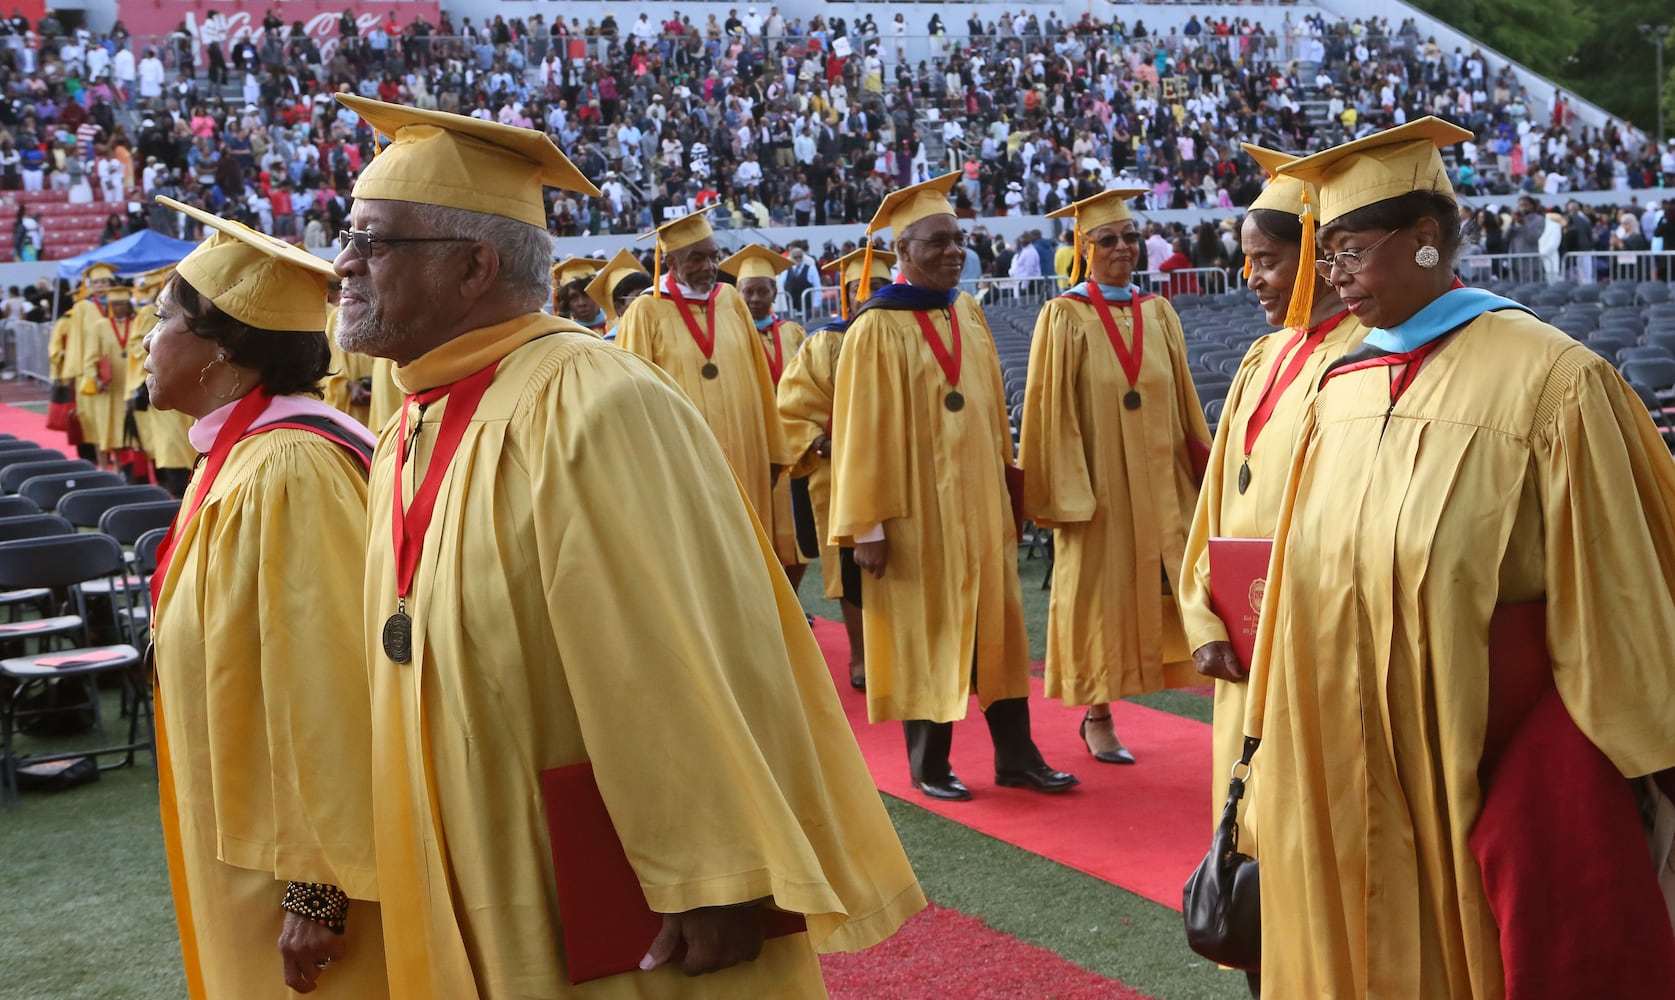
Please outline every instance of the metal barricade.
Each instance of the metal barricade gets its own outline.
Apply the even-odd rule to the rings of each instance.
[[[1217,267],[1202,267],[1176,269],[1167,271],[1153,270],[1134,273],[1133,281],[1142,288],[1167,298],[1174,298],[1182,295],[1225,296],[1232,291],[1227,271]]]
[[[1544,283],[1562,280],[1561,260],[1557,254],[1518,253],[1514,254],[1469,254],[1456,259],[1456,268],[1462,279],[1471,284],[1480,284],[1492,281],[1511,281],[1523,283]]]
[[[20,377],[32,378],[42,382],[48,382],[50,373],[49,351],[50,324],[41,324],[19,321],[10,321],[5,324],[5,332],[14,350],[14,369]]]
[[[1657,282],[1675,283],[1675,252],[1627,251],[1590,251],[1564,254],[1562,272],[1565,279],[1581,284]]]

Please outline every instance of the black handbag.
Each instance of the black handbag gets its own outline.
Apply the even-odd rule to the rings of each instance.
[[[1194,952],[1221,965],[1249,971],[1259,968],[1261,952],[1260,896],[1257,860],[1238,851],[1237,806],[1244,794],[1251,759],[1261,740],[1246,736],[1242,756],[1230,780],[1228,798],[1208,854],[1185,883],[1183,894],[1183,915],[1188,943]]]

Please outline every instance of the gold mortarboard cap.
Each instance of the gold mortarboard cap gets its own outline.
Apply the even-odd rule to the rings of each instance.
[[[899,241],[904,230],[914,222],[937,215],[956,215],[947,197],[961,174],[950,172],[920,183],[899,189],[886,196],[865,231],[870,234],[886,227],[893,231],[895,239]]]
[[[338,92],[335,99],[361,116],[373,129],[390,137],[392,142],[364,166],[351,194],[358,199],[382,199],[444,206],[516,219],[546,230],[547,216],[542,187],[550,186],[596,196],[600,193],[545,133],[439,111],[422,110]]]
[[[1473,137],[1473,133],[1430,115],[1426,117],[1292,161],[1281,168],[1281,174],[1317,185],[1319,200],[1319,225],[1326,225],[1350,212],[1412,192],[1429,191],[1454,196],[1439,149]]]
[[[170,264],[145,272],[135,278],[135,289],[157,289],[175,272],[177,265]]]
[[[614,290],[621,279],[632,273],[648,274],[636,256],[626,249],[621,249],[609,261],[605,262],[585,290],[589,297],[604,310],[612,323],[617,317],[614,306]]]
[[[1296,154],[1282,152],[1250,143],[1241,143],[1241,147],[1269,176],[1262,192],[1252,202],[1249,208],[1272,210],[1299,217],[1304,210],[1304,182],[1280,173],[1281,168],[1299,158]],[[1312,203],[1317,202],[1317,198],[1311,193],[1307,200]]]
[[[651,231],[637,236],[636,242],[655,236],[657,252],[668,253],[691,245],[713,235],[714,231],[707,218],[708,213],[720,207],[720,202],[714,202],[690,213],[660,225]]]
[[[133,293],[133,289],[126,286],[113,286],[106,290],[107,300],[113,302],[131,300]]]
[[[586,257],[572,256],[553,264],[552,274],[555,285],[565,285],[579,278],[591,276],[599,271],[606,264],[602,260]]]
[[[181,278],[232,318],[253,328],[271,331],[321,331],[326,327],[326,297],[329,285],[337,278],[330,263],[305,250],[236,223],[160,195],[156,202],[196,219],[211,230],[206,239],[175,267]]]
[[[1125,187],[1108,190],[1065,206],[1047,214],[1047,218],[1074,218],[1077,232],[1084,234],[1090,233],[1101,227],[1134,218],[1127,203],[1129,199],[1147,193],[1148,189],[1141,187]]]
[[[741,281],[750,278],[776,278],[779,273],[790,269],[792,265],[789,259],[762,246],[754,244],[747,244],[720,264],[720,269]]]
[[[852,282],[860,282],[866,272],[866,251],[863,247],[833,260],[828,266],[836,266],[839,270],[842,284],[846,286]],[[896,261],[896,255],[891,252],[875,249],[871,255],[871,276],[888,281],[892,280],[891,269]]]
[[[116,268],[109,264],[104,262],[95,262],[84,269],[82,275],[83,281],[89,281],[102,279],[109,280],[116,276]]]

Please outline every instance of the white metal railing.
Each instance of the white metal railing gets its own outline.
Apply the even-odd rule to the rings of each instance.
[[[1581,284],[1599,284],[1611,282],[1630,282],[1655,281],[1675,283],[1675,252],[1627,251],[1594,251],[1568,253],[1563,256],[1562,271],[1566,279]]]
[[[35,379],[44,382],[48,381],[50,372],[49,355],[50,324],[40,324],[21,321],[10,321],[4,324],[5,335],[13,347],[14,367],[19,376]]]

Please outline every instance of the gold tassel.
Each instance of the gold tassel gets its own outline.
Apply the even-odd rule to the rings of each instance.
[[[374,149],[373,156],[375,157],[381,153],[382,147],[382,136],[378,129],[373,128],[374,142]]]
[[[654,277],[653,292],[654,298],[659,298],[663,297],[661,293],[661,261],[662,253],[660,243],[654,249],[654,266],[653,279]]]
[[[857,307],[871,297],[871,288],[874,244],[869,234],[866,238],[865,251],[863,257],[862,280],[857,293]]]
[[[1070,282],[1072,287],[1084,281],[1089,267],[1086,255],[1089,251],[1080,228],[1075,228],[1073,232],[1073,242],[1074,258],[1071,269]]]
[[[1302,196],[1303,210],[1300,216],[1303,228],[1296,278],[1285,322],[1288,327],[1303,330],[1309,328],[1317,276],[1315,265],[1316,246],[1315,241],[1315,219],[1306,184]]]

